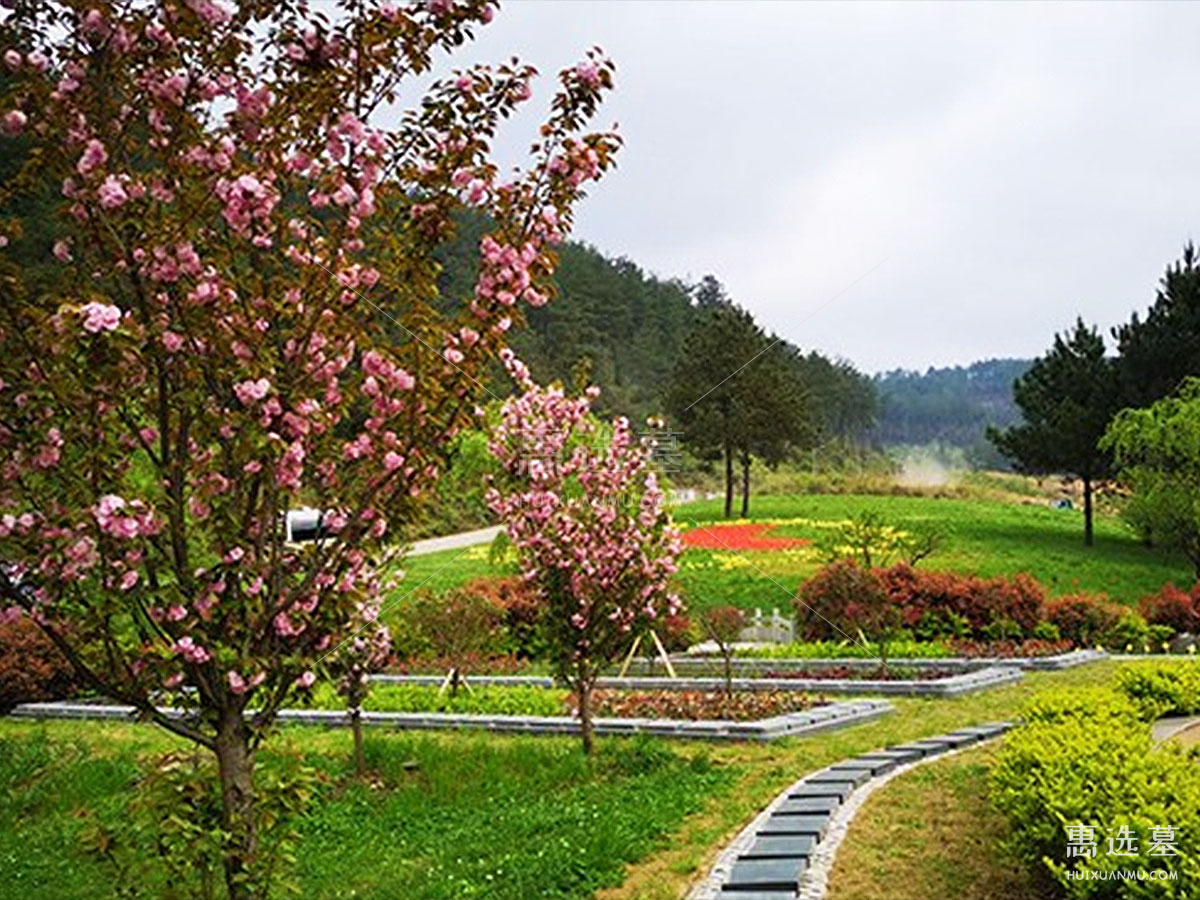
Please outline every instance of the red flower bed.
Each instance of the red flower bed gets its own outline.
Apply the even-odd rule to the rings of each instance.
[[[803,710],[824,704],[824,700],[793,692],[734,692],[730,697],[722,691],[614,691],[596,690],[593,696],[597,715],[604,717],[681,719],[697,721],[704,720],[751,721]]]
[[[682,539],[685,546],[703,549],[718,550],[741,550],[745,551],[762,550],[780,550],[809,545],[812,542],[806,539],[779,537],[771,538],[762,535],[776,526],[769,523],[730,524],[714,524],[699,526],[683,534]]]

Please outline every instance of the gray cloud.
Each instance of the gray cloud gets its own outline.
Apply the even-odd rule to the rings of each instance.
[[[1200,7],[1187,4],[809,4],[778,2],[524,2],[507,3],[464,58],[497,61],[515,53],[550,74],[599,43],[618,63],[618,88],[605,114],[619,122],[627,143],[618,169],[582,206],[575,235],[609,253],[627,255],[659,275],[693,277],[712,272],[766,325],[798,344],[846,356],[868,370],[1040,353],[1079,313],[1107,328],[1150,302],[1160,272],[1190,235],[1200,177],[1196,161],[1200,127],[1189,102],[1200,71],[1195,46]],[[512,146],[525,144],[533,116],[516,121]]]

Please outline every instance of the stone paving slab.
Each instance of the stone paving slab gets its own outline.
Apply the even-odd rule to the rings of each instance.
[[[889,759],[901,763],[922,757],[924,753],[920,750],[904,749],[893,747],[863,754],[854,759],[864,761]]]
[[[725,887],[722,891],[721,896],[741,900],[794,900],[796,895],[794,891],[743,891]]]
[[[858,786],[852,781],[818,782],[806,781],[793,788],[788,794],[790,799],[820,798],[834,797],[843,800]]]
[[[897,758],[879,758],[857,757],[849,762],[856,767],[868,770],[871,778],[886,773],[897,766]]]
[[[816,844],[816,835],[763,835],[760,830],[759,835],[749,849],[740,855],[741,859],[807,858]]]
[[[784,816],[793,815],[810,815],[818,813],[830,813],[840,805],[841,800],[840,796],[818,796],[796,797],[790,794],[787,799],[779,805],[775,811],[776,815]]]
[[[802,814],[792,815],[776,814],[769,817],[757,833],[764,836],[785,835],[810,835],[818,839],[824,836],[830,820],[831,812],[820,814]]]
[[[794,893],[798,891],[800,877],[807,864],[805,858],[791,859],[762,859],[740,860],[732,867],[729,877],[723,888],[724,892],[737,891],[790,891]]]
[[[841,781],[841,780],[853,782],[856,786],[863,783],[871,777],[872,773],[869,767],[854,765],[848,762],[832,766],[807,778],[807,782]]]

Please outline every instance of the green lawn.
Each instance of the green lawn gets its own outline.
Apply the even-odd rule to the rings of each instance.
[[[663,744],[631,740],[605,741],[594,764],[585,763],[575,740],[490,737],[464,734],[412,735],[370,733],[366,760],[377,776],[369,784],[343,778],[350,748],[346,734],[289,728],[280,739],[281,749],[298,752],[330,778],[316,807],[303,820],[298,866],[299,897],[441,900],[448,898],[583,898],[620,881],[624,865],[652,851],[684,816],[701,808],[708,796],[727,790],[740,771],[710,764],[702,747],[675,752]],[[109,823],[126,814],[139,751],[170,749],[174,742],[146,726],[55,723],[40,725],[0,722],[0,897],[55,900],[111,897],[109,868],[80,852],[79,833],[90,816]],[[264,769],[277,767],[279,756],[269,752],[261,757]],[[150,896],[163,896],[148,871]]]
[[[1033,673],[1018,684],[962,698],[943,700],[897,699],[897,714],[845,730],[771,744],[705,745],[603,738],[597,766],[585,765],[573,740],[453,734],[419,735],[367,732],[368,763],[381,777],[370,786],[346,780],[351,741],[345,732],[285,728],[262,764],[275,767],[278,753],[298,753],[330,779],[316,808],[304,819],[299,856],[300,895],[306,898],[587,898],[679,898],[726,841],[782,788],[807,772],[871,749],[1015,715],[1031,692],[1049,685],[1072,686],[1106,681],[1116,664],[1104,662],[1059,673]],[[77,840],[86,812],[108,822],[125,814],[138,754],[177,747],[172,739],[148,726],[66,722],[43,724],[0,719],[0,898],[96,898],[109,896],[104,867],[82,855]]]
[[[904,885],[905,895],[930,900],[1048,900],[1058,895],[1048,880],[1030,870],[1005,848],[1006,822],[988,801],[990,768],[994,760],[995,744],[990,744],[905,772],[871,795],[858,812],[840,849],[830,881],[828,900],[894,900],[897,885]]]
[[[1095,546],[1083,546],[1081,512],[1054,509],[1031,503],[911,496],[813,495],[755,497],[752,520],[793,520],[777,526],[770,535],[815,539],[855,514],[874,510],[898,528],[937,522],[949,532],[945,547],[921,566],[990,576],[1031,573],[1055,596],[1082,590],[1103,593],[1129,605],[1171,580],[1184,587],[1193,584],[1192,570],[1182,558],[1144,547],[1115,516],[1097,518]],[[794,590],[822,564],[818,552],[813,547],[781,551],[720,551],[689,549],[683,555],[677,583],[692,610],[723,604],[789,611]],[[501,572],[489,563],[487,546],[414,557],[407,565],[404,586],[389,602],[402,604],[404,595],[419,586],[442,592],[477,577]],[[681,506],[676,512],[676,521],[685,529],[721,521],[722,501],[703,501]]]

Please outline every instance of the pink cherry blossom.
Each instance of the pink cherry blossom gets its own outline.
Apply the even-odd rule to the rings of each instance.
[[[119,327],[122,317],[120,309],[114,305],[92,301],[84,305],[81,310],[84,316],[83,329],[94,334],[104,331],[114,331]]]
[[[19,110],[9,110],[0,121],[0,128],[6,136],[16,136],[22,132],[27,122],[27,117],[25,113]]]
[[[105,209],[116,209],[128,202],[129,196],[121,179],[113,175],[109,175],[101,185],[96,194],[101,207]]]
[[[80,175],[86,176],[107,162],[109,156],[104,146],[99,140],[91,139],[87,143],[83,154],[77,164],[77,170]]]
[[[239,401],[245,405],[249,405],[266,397],[271,388],[271,382],[266,378],[260,378],[256,380],[247,380],[234,386],[234,391]]]

